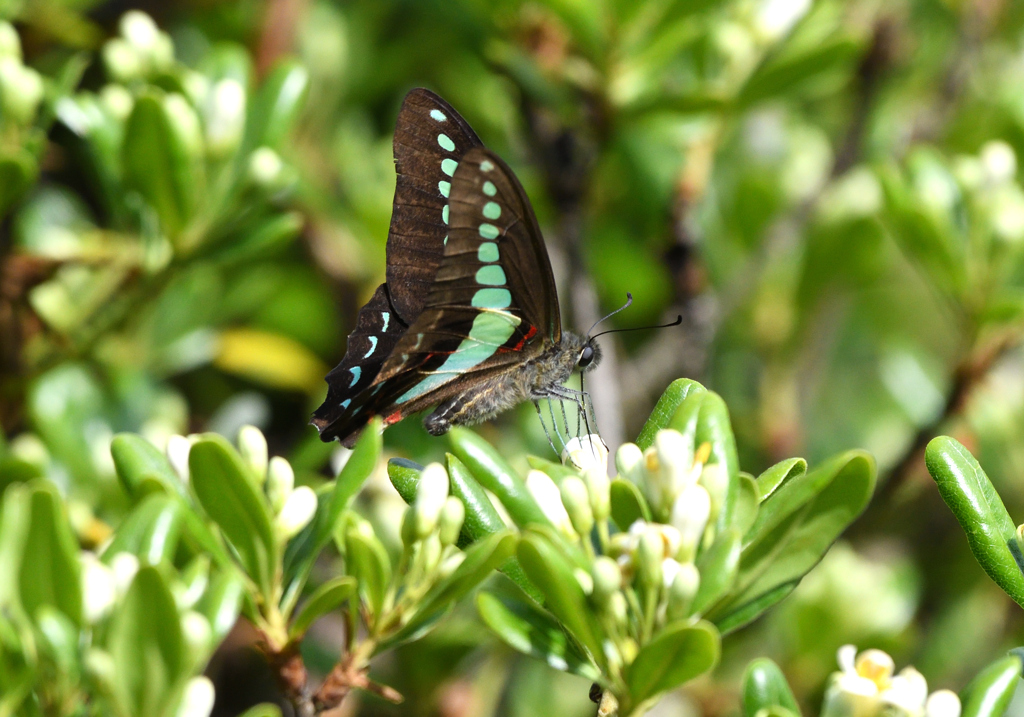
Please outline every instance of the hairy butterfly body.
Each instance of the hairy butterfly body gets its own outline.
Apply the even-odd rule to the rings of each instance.
[[[349,446],[368,421],[379,414],[387,425],[435,405],[436,409],[423,421],[430,434],[442,435],[452,426],[481,422],[522,402],[544,398],[577,398],[561,386],[575,369],[596,366],[598,351],[587,339],[562,329],[553,275],[544,242],[526,193],[506,163],[484,147],[472,129],[446,102],[427,90],[415,89],[406,97],[398,118],[394,143],[397,184],[388,242],[386,280],[359,313],[342,362],[327,375],[328,395],[311,420],[325,442],[337,438]]]

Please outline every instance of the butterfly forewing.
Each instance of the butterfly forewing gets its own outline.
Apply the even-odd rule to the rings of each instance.
[[[421,380],[395,397],[393,409],[406,413],[441,400],[467,382],[479,380],[481,374],[523,361],[531,352],[539,351],[545,343],[560,340],[560,323],[552,271],[529,201],[511,170],[491,152],[481,147],[467,152],[453,178],[449,240],[421,314],[399,342],[377,379],[384,382],[416,372]]]
[[[443,99],[425,89],[413,89],[405,98],[397,122],[393,145],[397,176],[396,190],[387,247],[387,281],[394,306],[407,323],[412,323],[422,309],[444,252],[450,211],[449,201],[454,173],[464,153],[482,144],[474,131]]]

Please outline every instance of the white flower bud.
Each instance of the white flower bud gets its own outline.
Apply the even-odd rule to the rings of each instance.
[[[43,471],[47,468],[50,461],[50,454],[44,442],[35,433],[22,433],[11,440],[8,449],[11,455]]]
[[[144,60],[130,43],[120,38],[114,38],[104,44],[102,51],[102,55],[107,74],[114,80],[118,82],[127,83],[140,78],[144,72]]]
[[[658,456],[662,479],[667,482],[666,493],[673,497],[685,490],[696,479],[692,476],[694,463],[694,449],[692,440],[688,440],[678,431],[671,429],[664,429],[657,432],[654,443]]]
[[[269,503],[274,514],[279,514],[293,490],[295,478],[293,469],[288,461],[284,457],[276,456],[270,459],[267,475],[266,491]]]
[[[449,496],[446,500],[438,521],[440,541],[443,546],[454,545],[458,540],[465,516],[465,508],[461,500],[454,496]]]
[[[631,482],[638,483],[640,479],[639,472],[643,470],[644,454],[636,444],[632,443],[624,443],[618,448],[615,458],[615,463],[620,477]]]
[[[171,93],[164,98],[163,105],[168,117],[170,126],[184,149],[193,157],[197,157],[201,154],[203,145],[203,138],[200,121],[194,109],[183,95],[176,93]]]
[[[682,535],[676,528],[670,525],[662,524],[655,524],[655,525],[662,537],[665,544],[665,555],[671,557],[677,556],[682,546]]]
[[[244,130],[246,114],[246,91],[236,79],[226,78],[216,83],[208,96],[205,111],[206,141],[208,154],[215,158],[223,158],[231,154],[240,144]]]
[[[992,184],[1001,184],[1009,181],[1016,175],[1016,157],[1013,148],[1005,142],[1000,140],[988,141],[981,149],[980,159],[987,181]]]
[[[147,13],[137,10],[131,10],[122,15],[119,25],[121,36],[134,48],[142,52],[148,52],[156,43],[160,31],[153,19]]]
[[[888,707],[894,714],[900,717],[919,717],[923,715],[928,694],[927,682],[923,675],[912,667],[906,667],[899,674],[892,678],[887,688],[880,693],[880,701],[883,707]]]
[[[166,455],[171,465],[179,476],[183,483],[187,484],[190,479],[189,462],[189,458],[192,442],[186,437],[179,435],[173,435],[168,438],[166,449]]]
[[[841,671],[849,673],[856,673],[856,665],[857,649],[855,645],[850,644],[846,644],[838,648],[836,658]]]
[[[609,453],[607,446],[598,434],[589,434],[582,437],[574,437],[568,441],[562,454],[562,464],[572,465],[581,470],[592,469],[598,469],[606,473]]]
[[[593,579],[589,572],[586,571],[581,568],[573,568],[573,574],[578,584],[579,584],[585,595],[592,595],[594,588],[594,584]]]
[[[590,469],[583,472],[583,478],[588,494],[591,510],[596,521],[601,522],[607,521],[610,515],[610,481],[605,470]]]
[[[249,158],[248,176],[255,185],[265,188],[273,188],[280,176],[284,166],[280,156],[272,149],[266,146],[255,149]]]
[[[662,560],[662,577],[663,587],[668,588],[672,585],[681,568],[681,563],[671,557],[667,557]]]
[[[292,538],[308,525],[314,516],[317,508],[317,497],[314,491],[308,486],[300,486],[291,492],[281,510],[276,517],[275,524],[279,535],[285,540]]]
[[[27,125],[33,122],[44,93],[42,77],[34,69],[24,66],[17,59],[9,58],[0,58],[0,104],[4,117],[19,125]]]
[[[130,92],[124,87],[118,84],[108,84],[103,87],[100,92],[100,99],[103,105],[109,114],[117,120],[122,122],[127,120],[134,106],[134,99]]]
[[[182,634],[190,650],[204,652],[209,649],[212,637],[212,629],[208,619],[204,615],[192,610],[188,610],[181,617]]]
[[[960,717],[961,711],[961,703],[957,694],[948,689],[942,689],[933,693],[928,697],[925,708],[925,717]]]
[[[713,521],[717,516],[725,500],[728,489],[728,474],[723,464],[708,464],[703,466],[698,483],[706,489],[711,499],[711,512],[709,519]]]
[[[612,616],[616,623],[623,626],[626,625],[629,618],[628,611],[628,605],[625,597],[621,591],[617,591],[611,595],[609,600],[608,611]]]
[[[620,590],[622,583],[622,573],[616,561],[610,557],[601,555],[596,558],[591,568],[591,573],[593,585],[593,598],[595,604],[602,608],[607,608],[613,594]]]
[[[213,710],[215,699],[215,691],[212,681],[205,676],[199,676],[190,679],[186,685],[175,717],[209,717]]]
[[[581,479],[574,476],[568,476],[563,479],[560,486],[560,492],[561,500],[575,531],[581,536],[589,536],[594,524],[594,516],[590,503],[590,499],[587,487]]]
[[[439,463],[431,463],[425,467],[421,474],[414,503],[415,515],[416,537],[421,540],[433,533],[437,527],[442,511],[449,496],[449,479],[445,468]]]
[[[19,37],[16,31],[12,25],[5,21],[0,21],[0,59],[6,58],[10,58],[20,62],[22,59],[22,50]]]
[[[634,564],[636,568],[638,580],[649,589],[659,585],[662,580],[662,562],[664,558],[664,542],[658,530],[654,526],[649,526],[640,537],[634,556]]]
[[[111,561],[110,567],[113,571],[116,591],[119,598],[123,597],[128,591],[134,578],[138,571],[140,566],[138,558],[133,554],[125,552],[120,552],[115,555]]]
[[[438,568],[438,575],[439,579],[444,579],[450,576],[461,564],[465,558],[465,553],[461,551],[455,551],[443,560]]]
[[[83,612],[85,621],[89,624],[94,624],[107,615],[113,607],[117,597],[116,578],[113,570],[101,562],[92,553],[83,553],[81,557],[82,573],[81,571]]]
[[[244,463],[248,466],[257,485],[263,485],[267,477],[268,459],[268,449],[265,436],[259,428],[251,425],[244,425],[239,430],[237,440],[239,451]]]
[[[700,543],[711,513],[711,498],[706,489],[700,485],[693,485],[679,495],[673,504],[671,516],[671,525],[679,531],[681,539],[681,547],[678,554],[679,558],[682,562],[691,562]]]
[[[677,563],[674,577],[668,585],[667,616],[670,621],[688,617],[692,603],[698,591],[700,583],[700,574],[694,563]]]
[[[576,537],[571,521],[561,499],[560,491],[548,475],[538,470],[531,470],[528,474],[526,480],[526,487],[545,515],[556,528],[572,539]]]

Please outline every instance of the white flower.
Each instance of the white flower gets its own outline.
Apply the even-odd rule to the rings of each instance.
[[[987,179],[992,184],[1002,184],[1013,178],[1016,173],[1016,157],[1013,148],[1005,142],[1000,140],[994,140],[986,143],[981,149],[980,160]]]
[[[957,694],[949,690],[943,689],[932,693],[927,700],[925,708],[925,713],[926,717],[960,717],[961,711],[961,703]]]
[[[562,463],[571,464],[580,470],[597,469],[607,473],[607,468],[609,451],[607,446],[598,434],[589,434],[582,437],[575,437],[569,440],[562,454]]]
[[[212,629],[207,618],[196,611],[189,610],[184,613],[181,618],[182,633],[188,646],[193,649],[203,651],[209,649],[212,636]]]
[[[113,557],[110,567],[113,571],[116,589],[118,597],[124,596],[127,592],[140,566],[138,558],[133,554],[125,552],[120,552]]]
[[[92,553],[84,552],[81,557],[82,571],[81,575],[84,618],[88,624],[94,624],[108,614],[114,605],[117,597],[116,577],[112,569],[98,560]]]
[[[761,4],[756,17],[756,26],[762,36],[769,41],[776,40],[786,33],[807,13],[811,6],[811,0],[765,0]]]
[[[681,540],[681,546],[679,554],[681,560],[687,562],[691,561],[701,541],[711,513],[711,498],[707,490],[700,484],[691,486],[679,494],[672,506],[671,519],[671,525],[679,531]]]
[[[308,486],[300,486],[291,493],[275,520],[279,534],[286,540],[295,536],[312,520],[317,508],[317,497],[314,491]]]
[[[632,482],[637,483],[639,478],[638,472],[642,470],[644,458],[644,455],[640,448],[634,443],[623,443],[618,449],[615,456],[615,461],[616,467],[621,477]]]
[[[205,117],[207,149],[211,156],[221,158],[230,154],[240,143],[244,132],[246,113],[246,91],[236,79],[226,78],[216,83],[207,98]]]
[[[15,123],[24,125],[29,124],[34,120],[39,104],[43,97],[44,90],[42,78],[34,69],[22,65],[20,61],[10,57],[0,58],[0,100],[4,114],[10,117]]]
[[[573,527],[578,534],[584,536],[589,535],[594,524],[594,516],[587,487],[583,480],[574,476],[568,476],[563,479],[559,488],[562,502],[569,517]]]
[[[439,536],[443,546],[454,545],[458,539],[465,517],[465,508],[461,500],[454,496],[448,496],[445,502],[438,520]]]
[[[912,667],[907,667],[891,679],[889,686],[881,692],[880,699],[883,705],[890,706],[900,717],[921,717],[924,713],[928,692],[927,683],[922,674]]]
[[[250,469],[258,485],[262,485],[266,479],[268,463],[268,448],[265,436],[259,428],[251,425],[244,425],[239,429],[237,440],[239,451],[243,460]]]
[[[280,512],[294,489],[294,472],[289,462],[281,456],[275,456],[270,460],[267,472],[267,481],[266,488],[268,500],[274,513]]]
[[[878,706],[878,687],[872,680],[846,671],[834,674],[826,692],[820,717],[874,717]]]
[[[267,188],[272,187],[280,176],[284,165],[280,157],[273,149],[264,146],[254,150],[250,157],[248,169],[249,177],[256,185]]]
[[[567,512],[562,502],[559,489],[548,475],[538,470],[532,470],[527,474],[526,485],[528,490],[550,522],[559,530],[570,537],[575,539],[576,535]]]
[[[416,532],[417,538],[422,540],[435,531],[449,495],[449,477],[444,467],[439,463],[431,463],[425,467],[421,474],[414,504]]]
[[[112,117],[120,121],[125,121],[132,111],[134,104],[134,99],[130,92],[124,87],[118,84],[107,84],[100,90],[100,99],[103,105]]]
[[[680,432],[673,429],[664,429],[657,432],[655,439],[654,446],[657,453],[662,479],[667,481],[667,494],[674,497],[680,493],[695,482],[700,473],[694,474],[694,454],[692,442],[687,440]]]
[[[204,676],[191,678],[187,683],[175,717],[209,717],[213,709],[215,698],[215,692],[213,684],[210,679]]]
[[[171,465],[179,476],[183,483],[188,483],[190,479],[189,462],[189,454],[191,449],[192,443],[188,438],[180,435],[173,435],[168,438],[166,449],[166,455]]]

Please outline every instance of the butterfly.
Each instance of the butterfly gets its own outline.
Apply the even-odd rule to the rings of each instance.
[[[337,438],[350,447],[370,418],[381,415],[386,426],[434,406],[423,424],[435,436],[445,434],[454,425],[469,425],[484,421],[527,400],[553,399],[574,401],[585,419],[584,393],[562,386],[574,370],[586,371],[598,365],[600,348],[589,339],[562,329],[555,283],[545,244],[527,195],[511,169],[498,156],[486,148],[469,125],[447,102],[426,89],[414,89],[405,97],[397,119],[393,144],[397,182],[386,252],[386,280],[360,310],[343,359],[327,376],[327,400],[313,413],[312,422],[324,442]]]

